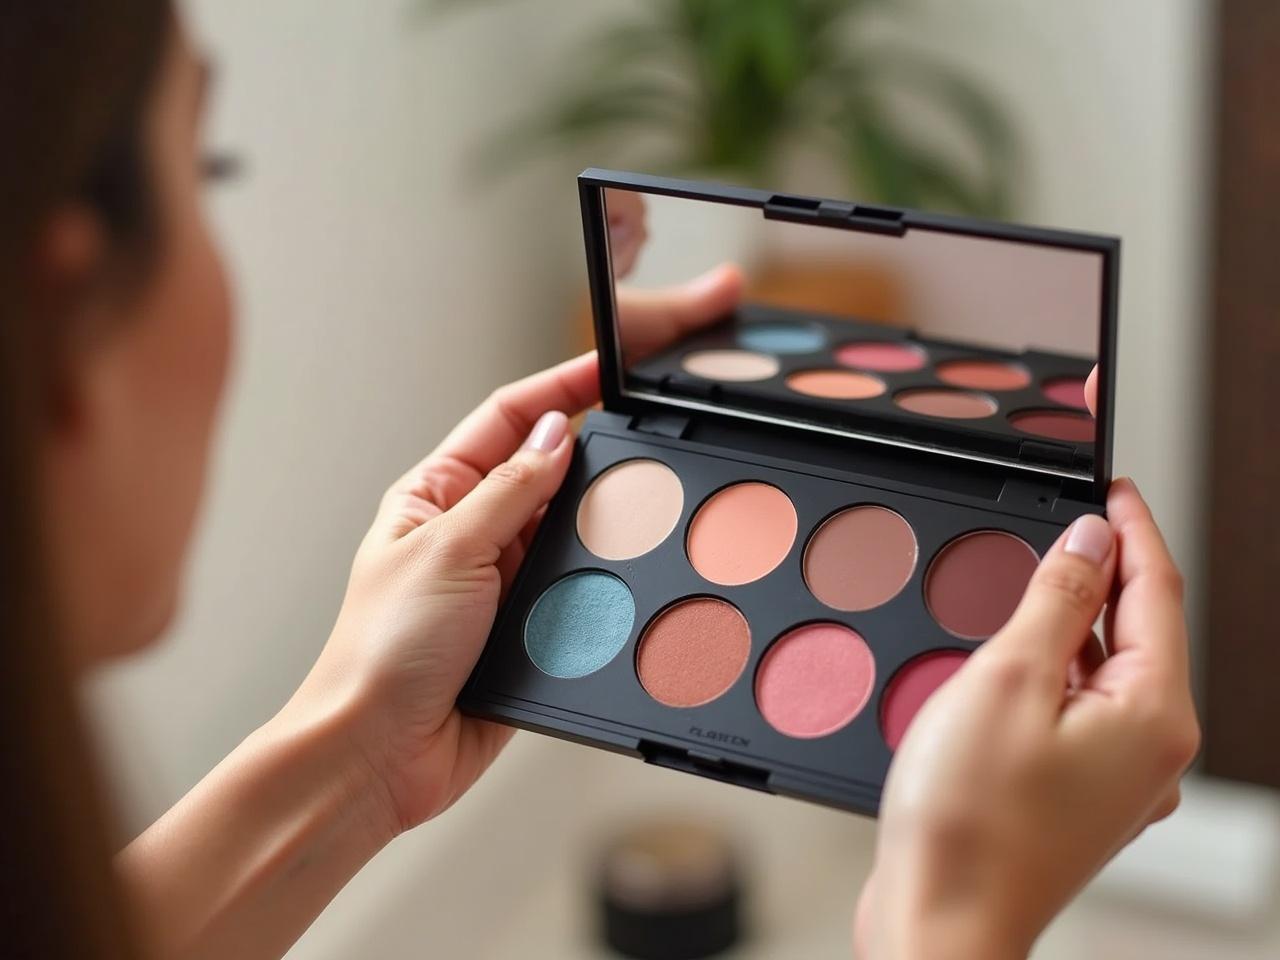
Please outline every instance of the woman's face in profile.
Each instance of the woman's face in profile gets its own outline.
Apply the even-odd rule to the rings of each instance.
[[[155,225],[153,247],[144,253],[144,267],[81,307],[96,334],[74,349],[66,409],[57,416],[47,443],[45,487],[52,558],[76,661],[83,665],[128,652],[152,641],[170,621],[177,604],[183,564],[202,492],[216,412],[226,376],[230,351],[232,311],[226,278],[203,213],[201,124],[209,74],[180,27],[174,28],[145,106],[142,142]],[[50,229],[50,248],[74,264],[76,250],[106,242],[82,218],[54,216]]]

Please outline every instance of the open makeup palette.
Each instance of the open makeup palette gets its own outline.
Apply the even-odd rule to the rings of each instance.
[[[585,423],[565,485],[553,501],[460,702],[470,713],[642,758],[652,764],[874,814],[893,753],[922,702],[1009,618],[1042,554],[1077,516],[1102,512],[1109,480],[1119,245],[1118,239],[592,169],[579,178],[604,403]],[[679,330],[653,327],[644,299],[726,262],[738,265],[746,280],[738,308],[720,318],[677,317]],[[1084,407],[1084,381],[1098,364],[1096,421]],[[636,252],[638,210],[646,212],[648,239]]]

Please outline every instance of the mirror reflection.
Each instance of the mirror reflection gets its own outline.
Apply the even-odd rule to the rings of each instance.
[[[1097,358],[1103,291],[1102,254],[920,228],[895,236],[766,219],[759,208],[613,189],[604,190],[617,325],[626,392],[687,399],[904,442],[1009,460],[1040,457],[1069,474],[1089,475],[1096,429],[1086,401],[1086,380]],[[674,287],[721,300],[721,308],[655,319],[646,306],[655,291]]]

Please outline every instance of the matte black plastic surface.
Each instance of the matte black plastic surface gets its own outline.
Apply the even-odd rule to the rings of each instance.
[[[880,729],[880,701],[888,681],[899,668],[917,655],[940,649],[974,650],[976,644],[952,637],[929,614],[922,594],[928,563],[947,542],[972,530],[997,529],[1016,534],[1042,554],[1072,519],[1097,509],[1081,502],[1055,498],[1051,488],[981,470],[960,474],[952,490],[944,477],[934,485],[918,485],[864,473],[857,448],[849,448],[843,466],[832,451],[848,444],[805,440],[812,455],[796,459],[798,440],[743,425],[691,426],[685,438],[646,433],[647,422],[600,411],[589,416],[563,488],[551,506],[460,702],[467,712],[638,757],[654,763],[745,786],[799,797],[864,813],[875,813],[891,756]],[[861,634],[877,661],[875,685],[869,705],[850,725],[828,736],[810,740],[787,737],[768,725],[755,706],[754,681],[758,662],[774,640],[797,626],[814,622],[842,623]],[[636,644],[648,623],[671,603],[693,596],[715,596],[738,606],[750,624],[753,646],[747,668],[725,695],[702,707],[683,709],[659,705],[642,688],[635,669]],[[802,556],[811,533],[830,515],[857,504],[879,504],[898,511],[913,526],[920,557],[910,582],[897,597],[875,610],[848,614],[827,608],[810,593],[803,580]],[[631,590],[637,610],[633,631],[621,654],[597,673],[578,679],[557,679],[539,671],[524,652],[523,628],[530,609],[544,591],[565,576],[583,570],[604,570],[621,578]],[[723,587],[705,581],[690,565],[684,548],[688,524],[698,507],[717,490],[742,480],[769,482],[789,494],[799,516],[798,536],[783,564],[763,579],[743,586]],[[632,561],[611,562],[593,556],[575,533],[579,499],[596,476],[619,461],[648,457],[668,464],[684,485],[684,509],[676,530],[657,549]],[[885,462],[873,457],[868,463],[883,470]],[[711,442],[697,440],[701,429]]]

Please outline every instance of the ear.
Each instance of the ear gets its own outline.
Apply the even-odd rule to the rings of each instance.
[[[28,274],[30,279],[29,298],[38,330],[43,330],[47,368],[45,401],[51,427],[59,432],[76,427],[84,415],[85,378],[107,313],[103,287],[109,249],[106,230],[99,216],[83,203],[68,203],[53,211],[38,234]]]

